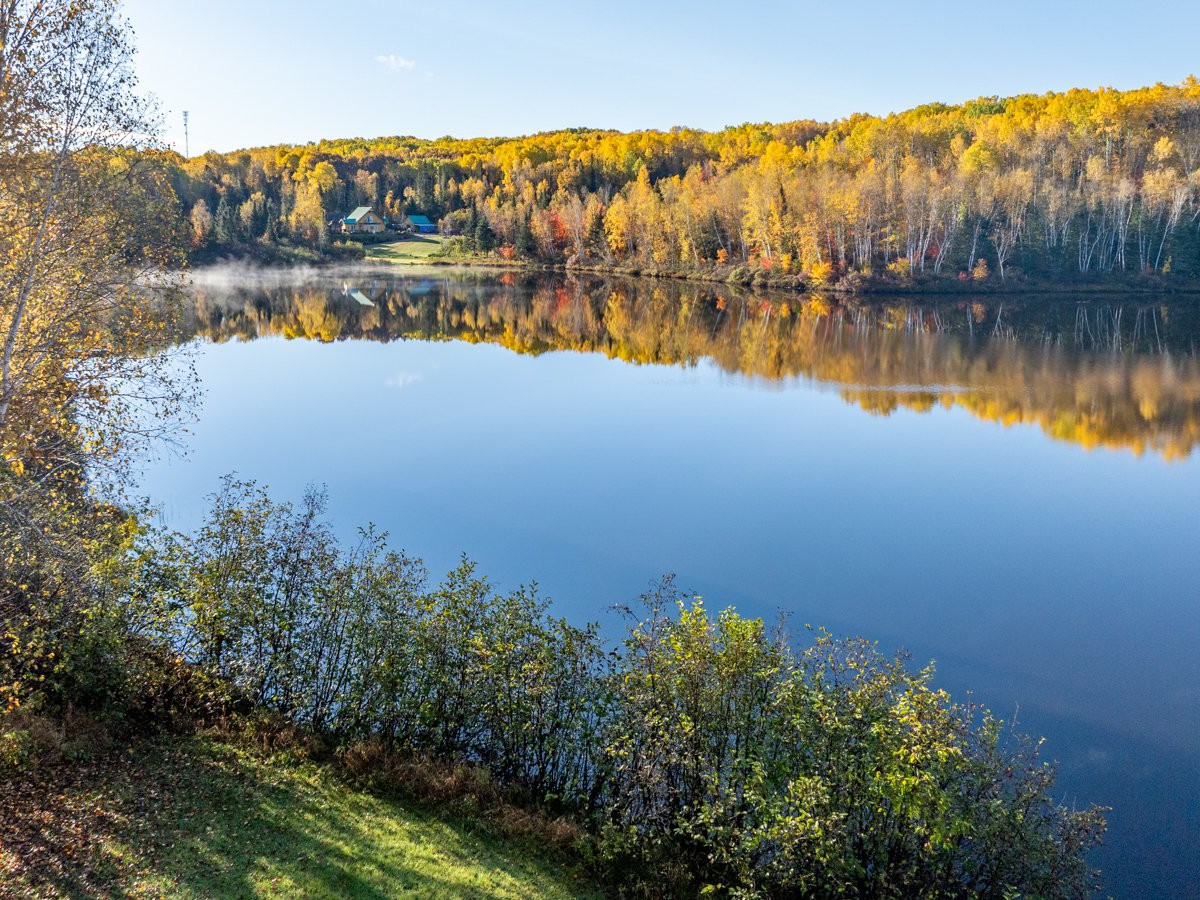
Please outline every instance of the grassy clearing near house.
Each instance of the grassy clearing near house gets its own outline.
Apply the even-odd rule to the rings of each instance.
[[[404,804],[350,788],[328,768],[284,754],[262,757],[211,739],[193,738],[145,745],[114,759],[84,765],[56,766],[37,781],[0,780],[0,896],[158,896],[196,898],[224,896],[542,898],[597,896],[589,884],[537,850],[494,837],[483,825],[449,821]]]
[[[426,265],[437,260],[443,253],[444,238],[440,235],[409,235],[397,241],[370,245],[365,248],[365,259],[380,261],[402,265]]]

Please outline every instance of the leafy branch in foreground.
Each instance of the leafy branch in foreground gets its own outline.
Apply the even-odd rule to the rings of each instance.
[[[163,350],[170,344],[179,308],[176,280],[162,273],[180,262],[176,200],[153,146],[153,111],[135,92],[129,31],[115,0],[58,3],[8,0],[0,4],[0,465],[36,484],[46,478],[95,477],[99,469],[174,428],[191,395],[191,381]],[[0,492],[0,516],[17,508]]]
[[[133,666],[135,638],[127,620],[134,605],[114,602],[108,576],[133,550],[139,526],[126,511],[98,497],[119,494],[126,462],[151,441],[170,436],[189,407],[195,382],[169,351],[180,307],[176,281],[164,272],[180,261],[174,196],[152,149],[153,111],[135,93],[130,32],[115,0],[77,0],[71,3],[3,0],[0,4],[0,643],[0,712],[17,712],[25,700],[133,710],[145,692],[141,679],[155,669],[157,648],[145,647],[144,667]]]

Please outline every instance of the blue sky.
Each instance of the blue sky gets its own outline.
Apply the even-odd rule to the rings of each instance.
[[[1025,0],[978,5],[940,0],[911,4],[865,2],[721,3],[704,0],[615,0],[589,4],[539,0],[356,0],[344,3],[303,0],[125,0],[125,10],[137,33],[141,87],[161,100],[165,138],[182,151],[181,111],[191,111],[191,153],[333,137],[513,135],[573,126],[631,129],[686,125],[710,129],[748,121],[840,118],[855,112],[887,113],[927,102],[1103,85],[1127,88],[1200,74],[1200,3]]]

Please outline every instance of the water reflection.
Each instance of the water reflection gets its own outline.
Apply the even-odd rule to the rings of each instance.
[[[631,597],[669,568],[714,604],[769,618],[784,613],[938,662],[938,686],[974,697],[1048,742],[1047,753],[1062,760],[1060,787],[1067,801],[1113,805],[1109,843],[1099,858],[1116,896],[1197,894],[1200,852],[1200,592],[1200,454],[1193,453],[1200,415],[1199,304],[1135,298],[958,298],[920,304],[753,294],[718,286],[613,279],[468,275],[406,278],[340,273],[302,282],[272,283],[243,274],[196,290],[194,328],[212,341],[196,357],[209,396],[190,442],[191,457],[154,467],[144,488],[165,505],[175,527],[194,527],[219,476],[234,469],[294,498],[312,481],[329,485],[335,521],[348,528],[372,520],[440,572],[466,550],[507,588],[537,576],[562,614],[584,621]],[[971,417],[1036,427],[1006,431],[972,422]],[[1080,446],[1133,451],[1084,454]]]
[[[706,358],[728,372],[773,382],[800,377],[837,387],[843,399],[873,414],[957,407],[991,423],[1037,425],[1046,435],[1088,448],[1109,447],[1179,459],[1188,456],[1200,440],[1200,365],[1194,345],[1200,322],[1197,304],[1122,299],[1066,300],[1045,297],[956,299],[929,303],[748,294],[738,290],[702,284],[579,278],[536,278],[507,275],[497,279],[443,277],[400,280],[345,276],[317,284],[196,288],[195,331],[217,342],[271,335],[327,341],[354,339],[381,341],[409,338],[494,343],[520,353],[538,354],[558,350],[594,352],[633,363],[693,365]]]

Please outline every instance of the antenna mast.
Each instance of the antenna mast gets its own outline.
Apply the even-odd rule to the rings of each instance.
[[[185,158],[190,158],[189,137],[188,133],[189,117],[189,112],[185,110],[183,113],[183,119],[185,142]]]

